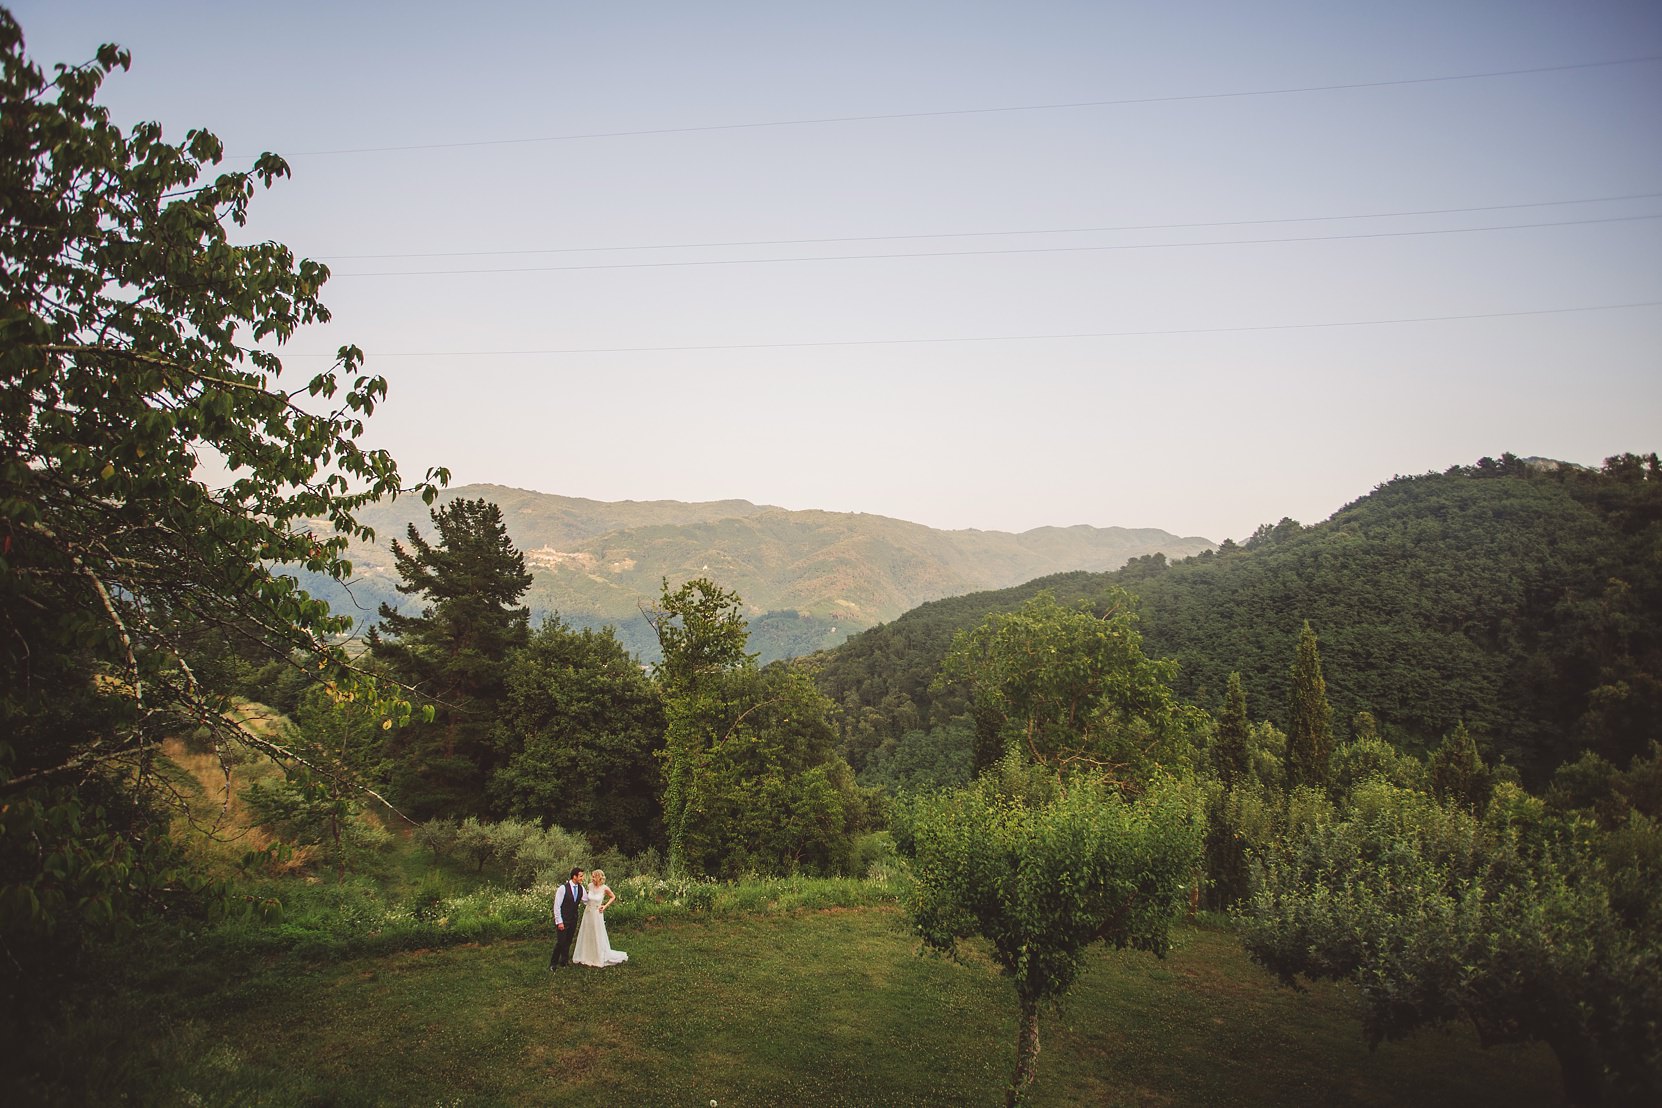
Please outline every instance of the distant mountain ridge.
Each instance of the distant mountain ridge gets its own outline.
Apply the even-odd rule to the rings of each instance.
[[[1151,528],[1041,527],[1018,534],[976,530],[947,531],[871,514],[786,509],[738,500],[693,503],[666,501],[602,502],[480,483],[445,490],[439,502],[482,498],[500,506],[510,538],[524,554],[535,581],[526,597],[535,621],[552,612],[577,626],[614,625],[626,647],[645,658],[655,657],[656,645],[639,607],[657,598],[665,577],[673,584],[704,575],[741,596],[751,620],[752,647],[766,661],[823,649],[933,599],[1004,587],[1067,570],[1107,571],[1157,551],[1174,560],[1214,548],[1212,541]],[[413,522],[424,535],[432,533],[427,507],[411,497],[365,509],[359,518],[376,531],[376,544],[354,544],[349,553],[356,575],[347,590],[322,577],[302,580],[307,589],[363,621],[371,621],[381,601],[409,609],[415,601],[398,593],[390,546]]]

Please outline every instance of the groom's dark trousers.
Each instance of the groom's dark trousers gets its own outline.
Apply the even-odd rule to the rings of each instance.
[[[564,927],[557,930],[555,943],[550,962],[550,970],[556,969],[571,962],[571,949],[581,916],[581,900],[573,894],[570,881],[562,884],[556,895],[559,903],[559,919],[564,922]]]

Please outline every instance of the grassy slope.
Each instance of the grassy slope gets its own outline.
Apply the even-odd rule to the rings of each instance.
[[[212,965],[136,970],[151,981],[109,998],[101,1015],[112,1026],[141,1027],[142,1056],[92,1062],[95,1099],[124,1091],[144,1102],[518,1105],[566,1100],[594,1104],[996,1104],[1013,1061],[1013,997],[1007,983],[973,955],[964,965],[920,956],[893,909],[855,909],[619,925],[613,941],[632,955],[628,965],[602,971],[574,968],[550,977],[545,941],[517,941],[307,965],[287,958],[246,967],[231,980]],[[1249,963],[1227,932],[1185,927],[1169,959],[1100,950],[1062,1011],[1045,1019],[1034,1103],[1042,1105],[1548,1105],[1560,1103],[1555,1066],[1545,1049],[1480,1050],[1464,1030],[1428,1031],[1370,1054],[1360,1039],[1354,1001],[1340,988],[1286,991]]]

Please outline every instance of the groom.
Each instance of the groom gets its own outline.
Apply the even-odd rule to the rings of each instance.
[[[571,871],[569,879],[559,887],[554,896],[553,912],[557,933],[556,941],[549,967],[551,971],[571,963],[571,946],[579,924],[581,911],[586,895],[583,885],[583,870],[575,866]]]

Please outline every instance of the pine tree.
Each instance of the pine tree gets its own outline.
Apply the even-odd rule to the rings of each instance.
[[[1329,761],[1333,747],[1332,710],[1327,698],[1316,636],[1309,623],[1304,621],[1291,674],[1292,680],[1287,739],[1286,770],[1289,791],[1299,785],[1324,787],[1328,781]]]
[[[511,752],[498,747],[492,718],[505,695],[508,652],[527,644],[529,610],[515,605],[532,582],[523,557],[508,538],[499,507],[483,500],[458,500],[431,513],[438,540],[430,543],[412,524],[407,531],[408,548],[395,540],[392,545],[401,593],[421,595],[428,604],[417,617],[381,605],[380,625],[368,635],[372,655],[437,709],[433,721],[410,726],[389,736],[390,788],[395,802],[411,817],[487,815],[486,785]]]

